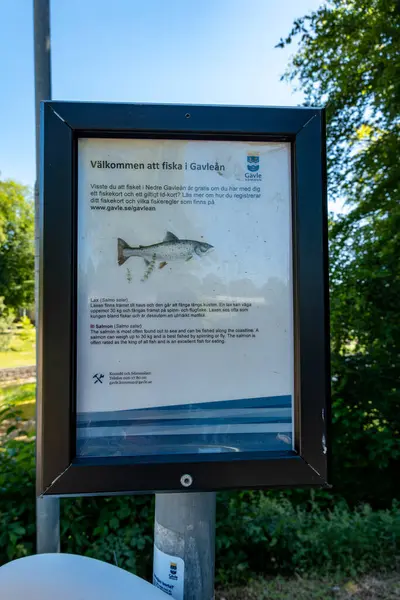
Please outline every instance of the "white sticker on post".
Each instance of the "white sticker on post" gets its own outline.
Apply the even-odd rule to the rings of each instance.
[[[184,588],[184,562],[182,558],[170,555],[163,552],[154,545],[153,585],[161,590],[176,600],[183,600]]]

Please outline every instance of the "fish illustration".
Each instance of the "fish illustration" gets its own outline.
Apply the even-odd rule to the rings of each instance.
[[[207,243],[193,240],[180,239],[168,230],[165,237],[162,242],[147,246],[131,246],[122,239],[118,237],[118,264],[122,265],[131,257],[138,257],[143,258],[147,266],[159,261],[159,268],[163,268],[168,262],[182,260],[186,261],[191,260],[195,254],[200,257],[204,256],[213,249],[213,246]]]

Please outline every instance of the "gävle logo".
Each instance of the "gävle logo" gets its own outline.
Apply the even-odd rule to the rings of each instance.
[[[177,563],[170,562],[170,568],[169,579],[176,580],[178,579],[177,572]]]
[[[259,154],[258,152],[249,152],[247,155],[247,169],[251,172],[255,172],[259,170],[259,163],[260,159]]]
[[[247,152],[247,171],[245,175],[245,179],[250,180],[255,180],[260,181],[262,178],[261,174],[258,172],[260,168],[260,157],[259,152]]]

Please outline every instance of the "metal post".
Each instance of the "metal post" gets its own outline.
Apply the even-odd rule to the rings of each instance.
[[[51,66],[50,43],[50,11],[49,0],[34,0],[33,6],[34,18],[34,48],[35,82],[35,110],[36,132],[36,171],[35,194],[35,296],[36,318],[36,329],[39,325],[38,320],[39,234],[39,192],[40,170],[40,101],[51,99]],[[37,498],[36,509],[37,553],[60,552],[59,499],[47,498]]]
[[[163,584],[174,584],[174,574],[175,564],[182,564],[175,559],[183,559],[183,596],[178,585],[169,592],[175,600],[212,600],[214,596],[215,529],[216,493],[184,493],[156,494],[155,528],[154,533],[155,557],[153,582],[162,589]],[[163,561],[168,566],[173,565],[171,579],[161,567]],[[156,559],[156,554],[162,557],[160,561]]]

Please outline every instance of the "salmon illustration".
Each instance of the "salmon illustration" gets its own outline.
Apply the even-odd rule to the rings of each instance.
[[[180,239],[168,230],[165,237],[162,242],[146,246],[130,246],[127,242],[118,237],[118,264],[122,265],[131,257],[138,257],[143,259],[147,266],[156,261],[160,263],[158,268],[163,268],[168,262],[177,261],[188,261],[195,255],[200,257],[204,256],[213,249],[213,246],[207,243],[193,240]]]

